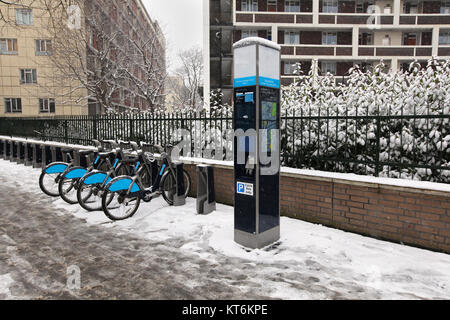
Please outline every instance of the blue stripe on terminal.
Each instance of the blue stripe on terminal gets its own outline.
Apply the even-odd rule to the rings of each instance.
[[[259,80],[259,84],[260,86],[264,86],[274,88],[280,88],[280,80],[263,77],[260,77]]]
[[[238,78],[234,79],[234,87],[242,87],[251,86],[255,86],[257,82],[256,80],[256,76],[254,76],[250,77]]]

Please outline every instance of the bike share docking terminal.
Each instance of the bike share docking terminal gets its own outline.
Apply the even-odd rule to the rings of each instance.
[[[235,135],[234,139],[235,209],[235,230],[234,239],[238,244],[252,249],[265,247],[279,240],[280,236],[280,194],[279,190],[280,180],[280,137],[279,133],[280,123],[280,46],[263,38],[245,38],[234,44],[234,123]]]

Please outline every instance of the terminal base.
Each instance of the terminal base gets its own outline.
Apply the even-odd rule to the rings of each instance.
[[[265,247],[276,242],[280,239],[280,228],[279,226],[259,234],[252,234],[238,230],[235,230],[234,239],[235,242],[245,247],[252,249],[260,249]]]

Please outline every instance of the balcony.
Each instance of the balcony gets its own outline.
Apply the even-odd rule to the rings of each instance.
[[[348,56],[352,56],[352,50],[353,50],[351,45],[281,45],[281,55],[300,56],[333,56],[337,57]]]
[[[385,57],[386,56],[396,56],[419,57],[428,57],[432,56],[432,46],[359,46],[358,51],[358,55],[362,57],[367,56]]]
[[[236,12],[236,23],[275,23],[284,24],[313,24],[313,16],[311,12],[263,12],[260,11],[256,12]]]
[[[345,24],[351,25],[358,24],[362,24],[367,25],[371,20],[373,25],[375,22],[374,15],[365,14],[343,13],[319,13],[319,23],[322,24],[338,24],[336,25]],[[383,14],[379,14],[377,20],[378,18],[381,25],[392,25],[394,21],[394,16],[390,14],[389,15]]]
[[[440,45],[438,49],[438,56],[441,57],[449,57],[450,55],[450,45]]]
[[[423,25],[446,24],[450,24],[450,14],[404,14],[400,15],[400,24],[403,25]]]

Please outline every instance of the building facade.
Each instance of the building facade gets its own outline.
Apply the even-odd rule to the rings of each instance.
[[[272,40],[282,46],[282,84],[287,85],[294,80],[295,63],[300,63],[302,72],[307,73],[311,70],[318,74],[329,72],[335,75],[337,81],[345,81],[349,68],[357,64],[364,70],[372,67],[383,60],[389,69],[393,71],[404,69],[414,60],[424,63],[433,56],[450,58],[450,1],[394,0],[242,0],[210,0],[204,2],[204,14],[209,17],[210,28],[205,34],[205,41],[208,45],[205,56],[205,64],[209,64],[210,75],[204,77],[211,80],[204,88],[212,90],[220,88],[224,91],[224,101],[231,101],[232,89],[232,43],[246,37],[257,36]]]
[[[6,15],[6,19],[0,19],[0,102],[4,106],[0,108],[0,116],[23,116],[28,117],[74,115],[91,115],[103,113],[105,109],[99,106],[98,102],[91,98],[91,93],[82,85],[82,81],[74,77],[66,82],[61,81],[64,72],[54,64],[57,48],[54,39],[49,31],[49,12],[47,5],[52,1],[40,1],[24,0],[17,1],[12,4],[0,3],[0,10],[2,15]],[[118,25],[125,38],[133,39],[141,36],[156,37],[161,55],[160,62],[165,70],[165,40],[157,22],[152,20],[140,0],[114,0],[108,1],[96,0],[90,4],[95,2],[111,25]],[[114,108],[118,111],[124,111],[130,108],[144,110],[149,108],[147,100],[136,89],[132,81],[123,81],[111,94]],[[85,39],[85,47],[80,55],[86,63],[86,67],[91,69],[84,74],[96,74],[97,64],[87,59],[90,51],[95,50],[99,42],[96,38],[96,32],[84,25],[88,24],[81,17],[81,24]],[[137,78],[145,78],[138,68],[132,68],[129,73]],[[81,9],[82,15],[88,10],[94,6],[90,5]],[[130,46],[123,46],[122,50],[131,50]]]

